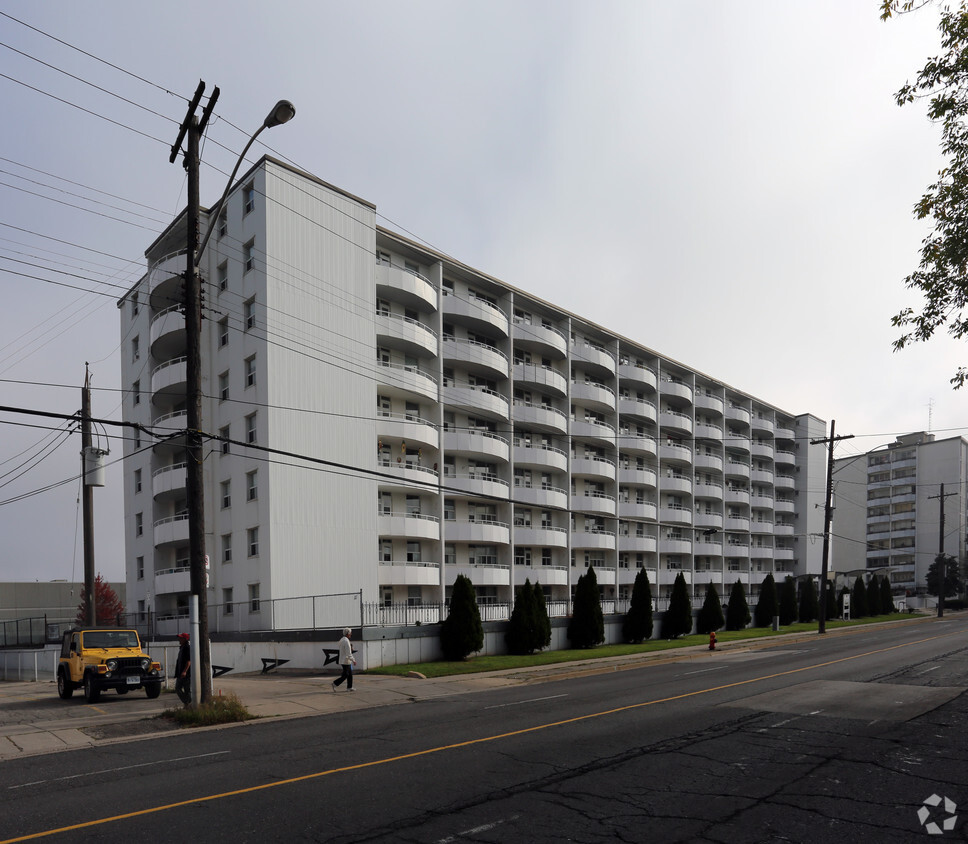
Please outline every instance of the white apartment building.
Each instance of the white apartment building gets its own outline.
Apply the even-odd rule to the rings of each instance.
[[[864,454],[838,459],[834,463],[835,503],[832,532],[832,559],[838,572],[865,570],[889,575],[895,594],[915,595],[925,592],[927,571],[937,556],[942,543],[940,491],[943,483],[945,492],[943,545],[945,553],[961,562],[965,559],[968,506],[965,491],[968,480],[968,440],[962,437],[936,439],[934,433],[918,432],[898,437],[895,442]]]
[[[206,549],[211,561],[208,600],[216,614],[246,613],[251,627],[265,601],[348,592],[381,604],[441,602],[458,574],[470,576],[481,603],[511,602],[517,584],[540,582],[549,600],[567,602],[579,577],[593,564],[605,598],[626,598],[639,568],[647,568],[660,609],[680,571],[700,603],[711,580],[724,596],[738,578],[754,596],[765,574],[819,574],[825,463],[823,447],[808,444],[826,432],[821,419],[788,412],[380,226],[373,205],[268,157],[235,184],[200,263],[203,276],[203,430],[210,435],[205,456]],[[186,240],[184,213],[146,250],[148,272],[119,303],[123,344],[124,417],[168,438],[140,435],[125,444],[126,583],[130,607],[173,619],[186,615],[189,589],[185,464],[185,321],[180,309]]]

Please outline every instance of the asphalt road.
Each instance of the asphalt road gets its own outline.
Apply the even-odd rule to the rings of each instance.
[[[0,767],[0,841],[169,841],[486,842],[711,841],[909,842],[927,836],[918,810],[943,833],[927,840],[966,840],[968,824],[958,817],[945,832],[945,798],[968,812],[968,617],[831,636],[795,646],[710,654],[708,659],[650,665],[643,668],[312,718],[246,725],[8,761]],[[938,807],[922,805],[933,794],[942,800]]]

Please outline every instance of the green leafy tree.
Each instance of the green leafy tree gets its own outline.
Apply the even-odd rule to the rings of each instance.
[[[732,587],[727,607],[726,624],[726,630],[741,630],[746,628],[752,620],[744,588],[741,582],[738,578]]]
[[[855,580],[851,593],[851,618],[856,619],[863,618],[869,615],[866,586],[862,577],[858,576]]]
[[[443,653],[447,661],[463,661],[469,654],[482,650],[484,643],[484,638],[479,609],[476,600],[476,592],[469,578],[463,575],[458,575],[453,586],[448,616],[441,626],[440,636]]]
[[[890,584],[889,576],[883,576],[880,582],[881,596],[880,600],[881,604],[881,612],[886,614],[895,612],[894,601]]]
[[[539,582],[536,582],[533,588],[534,590],[537,624],[539,631],[537,650],[550,646],[551,641],[552,630],[546,602],[543,590]]]
[[[761,584],[759,598],[754,613],[754,623],[756,627],[772,627],[773,618],[778,615],[778,597],[774,578],[772,573],[768,573]]]
[[[112,626],[117,624],[119,616],[123,615],[125,611],[124,607],[118,596],[111,586],[103,580],[101,573],[96,575],[94,586],[94,595],[96,618],[97,624],[103,626]],[[81,626],[88,625],[88,603],[86,591],[82,589],[82,599],[77,609],[76,624]]]
[[[544,631],[539,618],[537,598],[528,578],[525,584],[518,590],[505,638],[509,653],[516,654],[530,654],[543,647]]]
[[[675,579],[668,608],[663,617],[661,636],[665,639],[673,639],[692,633],[692,607],[688,588],[683,573],[680,571]]]
[[[955,559],[945,554],[944,559],[944,598],[956,596],[961,590],[961,579],[959,567]],[[935,596],[939,595],[939,585],[941,577],[940,571],[941,567],[941,555],[938,555],[928,569],[926,576],[926,581],[928,593]]]
[[[707,586],[705,598],[697,619],[697,633],[706,634],[720,629],[726,624],[721,600],[714,583],[710,582]]]
[[[646,568],[640,568],[637,574],[634,583],[628,612],[623,623],[623,637],[627,642],[638,643],[650,639],[654,629],[652,598],[652,592]]]
[[[819,611],[819,602],[816,588],[812,577],[807,577],[803,582],[801,586],[799,600],[799,620],[802,622],[810,622],[818,619]]]
[[[791,624],[797,620],[797,605],[796,582],[792,576],[786,576],[780,590],[778,610],[781,625],[785,626]]]
[[[893,343],[896,351],[911,343],[928,341],[943,326],[954,339],[963,339],[968,332],[968,317],[965,312],[968,305],[968,193],[968,133],[965,122],[968,106],[968,12],[965,1],[943,4],[938,8],[941,52],[927,60],[914,82],[906,82],[894,96],[899,106],[927,100],[927,117],[941,127],[941,152],[948,161],[938,170],[938,177],[914,206],[915,219],[931,221],[932,231],[923,239],[918,269],[905,278],[905,287],[920,292],[923,298],[920,312],[908,306],[893,317],[892,324],[904,331]],[[927,4],[908,0],[881,0],[881,16],[884,20],[916,9]],[[968,370],[962,365],[950,380],[956,389],[962,387],[968,377]]]
[[[604,642],[604,621],[598,584],[593,566],[589,566],[586,574],[579,577],[575,592],[572,617],[569,622],[567,634],[572,647],[579,649],[591,648]]]
[[[868,611],[869,616],[877,616],[881,614],[880,603],[880,589],[879,580],[875,574],[871,576],[866,585],[866,592]]]

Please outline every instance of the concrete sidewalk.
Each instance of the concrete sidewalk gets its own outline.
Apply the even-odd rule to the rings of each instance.
[[[691,660],[714,660],[720,651],[734,652],[786,646],[816,639],[816,631],[721,643],[713,653],[703,645],[617,657],[595,658],[552,665],[430,679],[361,673],[357,675],[353,692],[331,690],[336,674],[274,671],[268,674],[229,674],[213,679],[213,695],[235,694],[255,717],[270,719],[313,716],[433,699],[438,697],[637,668],[647,664]],[[148,700],[141,691],[121,696],[106,693],[98,704],[87,704],[77,692],[71,701],[59,700],[54,680],[43,682],[0,682],[0,760],[151,737],[181,729],[157,715],[182,705],[171,691],[154,700]],[[842,628],[827,635],[862,629]],[[229,724],[202,729],[221,729],[238,725]]]

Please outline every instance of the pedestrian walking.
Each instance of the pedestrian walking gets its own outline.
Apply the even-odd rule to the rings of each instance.
[[[334,692],[336,691],[338,686],[342,684],[344,680],[347,682],[347,690],[353,692],[353,677],[352,668],[355,664],[356,660],[352,652],[352,647],[350,642],[351,632],[351,628],[344,628],[342,637],[339,643],[339,649],[338,660],[341,667],[342,673],[340,677],[331,684]]]
[[[190,677],[191,658],[189,642],[190,638],[189,633],[180,633],[178,637],[180,645],[175,667],[175,690],[178,697],[186,706],[190,704],[192,700]]]

